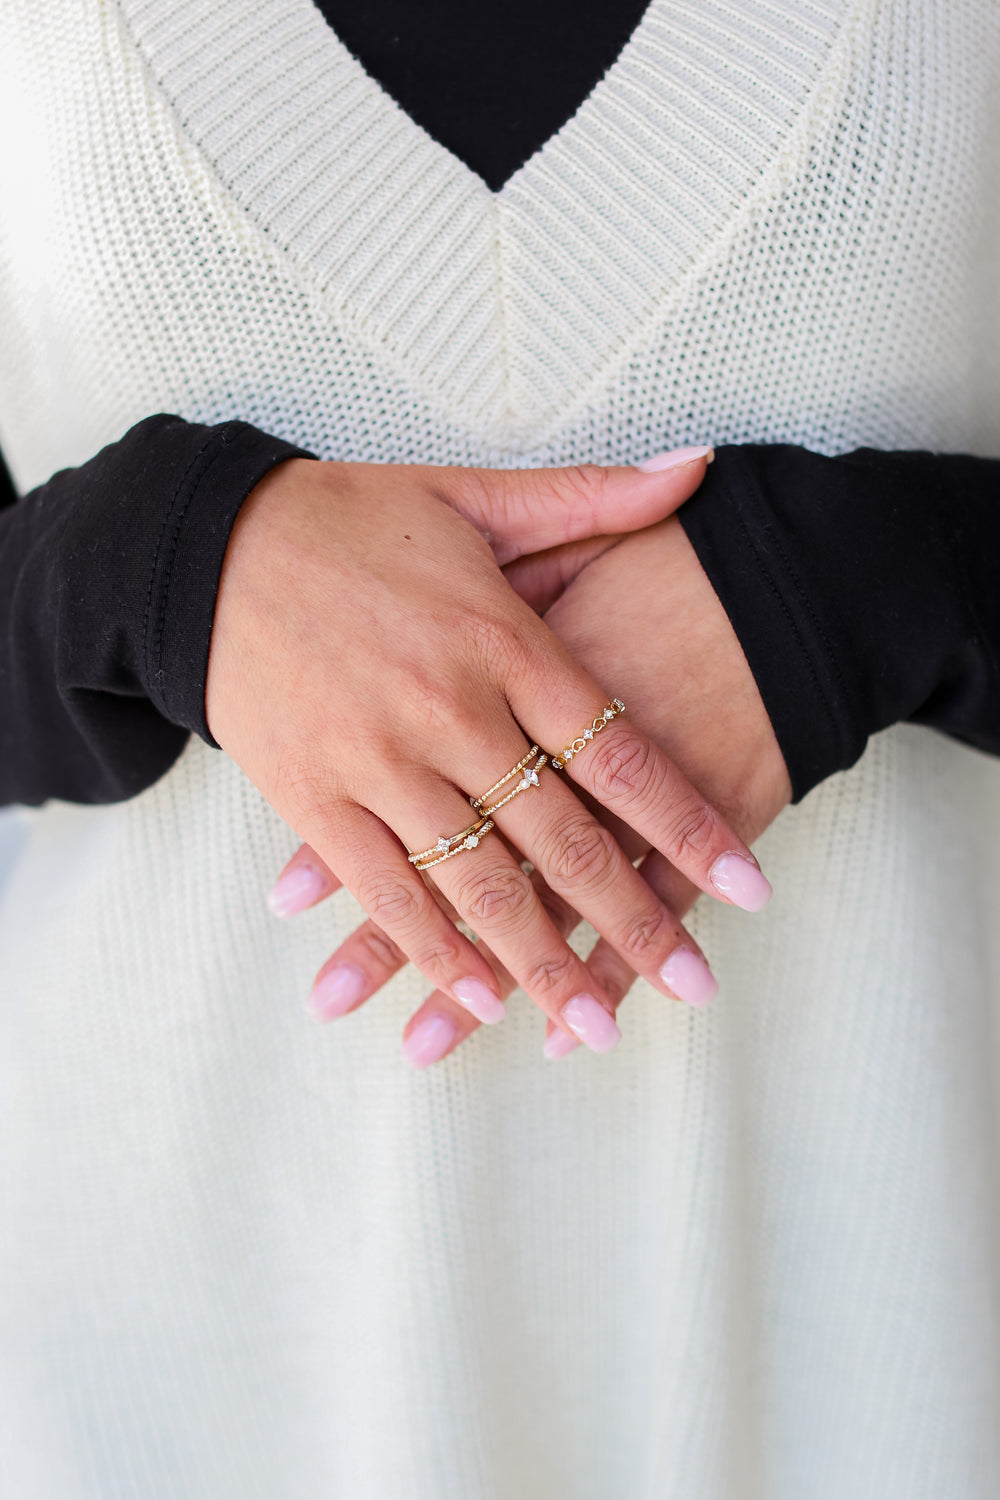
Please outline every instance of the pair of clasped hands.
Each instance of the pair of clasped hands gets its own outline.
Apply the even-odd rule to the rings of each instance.
[[[771,891],[748,847],[791,798],[785,762],[733,629],[673,512],[700,486],[712,451],[684,448],[633,467],[502,470],[288,460],[272,470],[243,503],[225,554],[211,643],[205,708],[211,733],[303,841],[267,899],[275,915],[290,916],[346,886],[369,916],[320,969],[307,1008],[322,1021],[357,1009],[410,960],[434,989],[404,1028],[403,1055],[418,1068],[448,1056],[477,1026],[503,1020],[507,995],[519,984],[547,1016],[546,1057],[560,1057],[580,1044],[604,1053],[620,1040],[616,1011],[636,974],[675,1001],[706,1005],[718,987],[701,951],[680,920],[702,893],[755,912]],[[471,802],[537,745],[555,757],[616,697],[628,706],[558,773],[547,764],[537,782],[496,812],[494,832],[423,874],[407,858],[473,823]],[[585,962],[566,941],[583,917],[600,938]]]

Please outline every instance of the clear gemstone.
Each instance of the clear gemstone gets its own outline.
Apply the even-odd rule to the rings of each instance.
[[[588,729],[584,731],[583,738],[587,740],[592,740],[594,736],[594,733],[593,729]]]
[[[435,848],[439,851],[443,852],[447,850],[449,846],[449,840],[442,836],[438,838]]]
[[[533,768],[525,774],[525,786],[537,786],[539,782],[538,774]]]
[[[477,847],[479,840],[479,835],[471,834],[465,839],[465,847],[471,849]]]

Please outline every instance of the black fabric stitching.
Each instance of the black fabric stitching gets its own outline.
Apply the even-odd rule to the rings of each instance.
[[[156,546],[149,581],[144,621],[146,676],[152,692],[159,679],[162,642],[171,578],[184,519],[200,484],[211,467],[218,454],[214,455],[205,467],[196,484],[192,484],[188,495],[176,519],[165,575],[161,587],[161,600],[154,641],[150,643],[149,624],[155,582],[163,541],[172,512],[190,477],[213,444],[219,441],[220,448],[225,445],[227,433],[238,434],[246,424],[227,424],[213,431],[188,465],[175,490],[164,516]],[[166,693],[158,693],[164,704],[168,707]],[[150,644],[156,673],[151,670]]]

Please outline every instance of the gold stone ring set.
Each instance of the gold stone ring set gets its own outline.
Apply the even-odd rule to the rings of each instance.
[[[477,818],[468,827],[450,836],[442,836],[429,848],[419,852],[408,852],[408,860],[419,870],[426,870],[462,852],[476,848],[482,838],[496,827],[492,815],[517,796],[539,785],[539,774],[548,763],[556,771],[562,770],[568,761],[579,755],[605,726],[625,711],[625,704],[615,697],[585,730],[556,756],[551,757],[536,744],[506,773],[478,797],[468,798]],[[520,777],[512,788],[502,791],[515,777]]]

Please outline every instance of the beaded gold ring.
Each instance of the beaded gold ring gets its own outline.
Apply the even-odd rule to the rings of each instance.
[[[551,763],[553,769],[558,771],[564,768],[565,764],[586,749],[597,733],[601,732],[611,721],[625,712],[626,705],[616,697],[605,708],[601,714],[595,717],[590,727],[572,741],[559,755],[552,758]]]
[[[549,757],[535,745],[521,761],[487,791],[479,797],[469,799],[472,806],[483,816],[491,816],[515,797],[539,784],[539,773],[548,762]],[[510,791],[489,806],[484,806],[490,796],[506,784],[517,772],[521,772],[521,778]],[[534,765],[529,767],[528,762],[537,756]]]
[[[474,808],[478,809],[497,791],[519,772],[535,757],[540,753],[539,746],[535,743],[528,751],[510,770],[501,777],[485,792],[476,798],[470,797],[469,801]]]
[[[419,853],[408,853],[408,859],[419,870],[424,870],[432,867],[455,855],[478,846],[479,841],[495,827],[489,816],[484,816],[459,833],[449,837],[441,836],[433,846]]]

